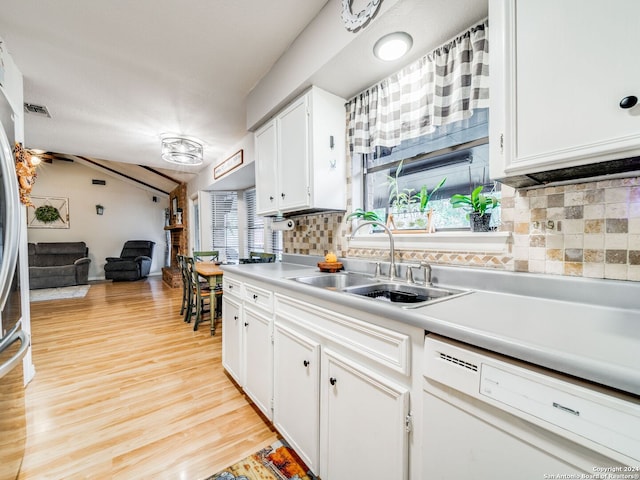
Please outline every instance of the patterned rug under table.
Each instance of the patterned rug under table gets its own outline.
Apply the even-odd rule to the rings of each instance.
[[[205,480],[313,480],[317,479],[285,441],[279,440],[273,444],[247,457],[239,462],[208,478]]]

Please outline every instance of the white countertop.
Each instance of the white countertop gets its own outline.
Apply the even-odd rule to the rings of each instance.
[[[500,272],[497,281],[482,284],[499,284],[519,278],[529,282],[558,282],[574,295],[571,301],[495,291],[474,288],[473,293],[416,308],[404,309],[392,304],[303,284],[289,279],[292,277],[319,273],[317,267],[288,263],[223,266],[225,272],[233,273],[271,284],[279,289],[283,288],[330,302],[417,326],[431,332],[564,373],[640,396],[640,283],[631,282],[603,284],[615,291],[624,290],[626,299],[630,291],[633,298],[623,302],[623,309],[610,305],[596,305],[592,297],[580,302],[580,288],[589,293],[589,288],[598,287],[597,283],[562,278]],[[450,284],[451,287],[466,288],[462,285]],[[554,292],[552,296],[561,297],[561,293]],[[488,278],[495,274],[487,272]]]

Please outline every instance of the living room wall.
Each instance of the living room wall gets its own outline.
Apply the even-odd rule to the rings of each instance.
[[[90,261],[89,280],[104,279],[105,257],[118,256],[125,241],[135,239],[151,240],[156,243],[151,271],[151,275],[161,275],[161,269],[164,264],[166,246],[164,226],[164,209],[168,207],[168,197],[156,192],[137,186],[133,183],[85,166],[76,162],[56,161],[50,164],[42,164],[37,171],[37,178],[32,191],[32,197],[68,197],[69,207],[69,228],[41,228],[27,227],[28,242],[59,242],[84,241],[89,248]],[[104,215],[96,215],[96,204],[104,205]],[[106,185],[92,185],[92,179],[104,180]],[[155,195],[157,202],[152,201]]]

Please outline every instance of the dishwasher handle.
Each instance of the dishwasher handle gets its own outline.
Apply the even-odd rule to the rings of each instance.
[[[7,349],[17,341],[21,342],[20,350],[10,359],[0,366],[0,377],[1,379],[20,363],[26,354],[30,344],[29,336],[22,330],[18,330],[9,336],[0,343],[0,354]]]

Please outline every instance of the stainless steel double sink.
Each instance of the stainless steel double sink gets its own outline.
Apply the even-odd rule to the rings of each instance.
[[[415,308],[428,304],[457,297],[471,292],[472,291],[432,286],[426,286],[401,282],[391,282],[386,279],[353,272],[342,272],[338,273],[326,273],[290,278],[291,280],[321,288],[370,298],[379,301],[384,301],[403,308]]]

